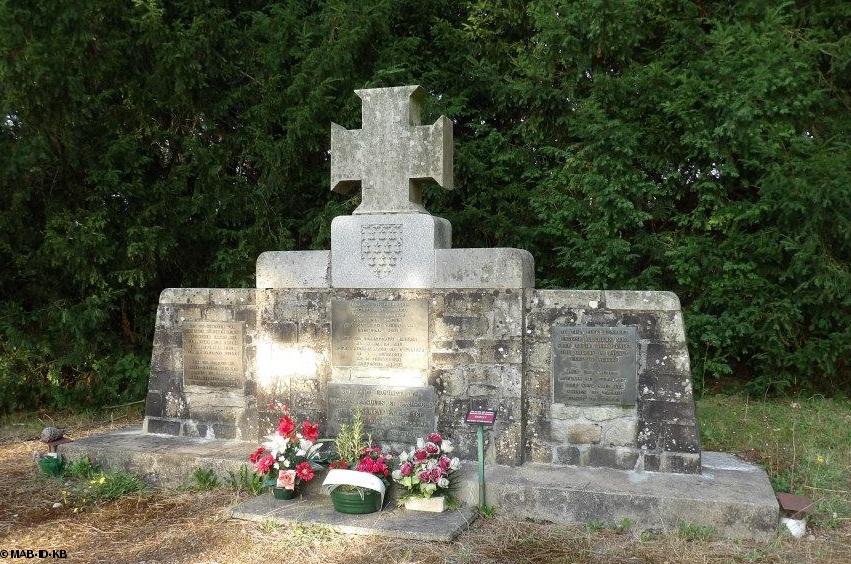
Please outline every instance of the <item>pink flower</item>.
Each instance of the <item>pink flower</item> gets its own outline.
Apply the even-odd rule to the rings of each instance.
[[[413,456],[416,461],[422,461],[427,459],[428,458],[428,454],[425,449],[419,449],[415,451]]]
[[[440,445],[442,441],[442,436],[438,433],[432,433],[427,436],[427,440],[437,445]]]
[[[438,464],[441,469],[445,471],[449,469],[450,467],[451,461],[448,457],[444,456],[441,456],[439,460]]]
[[[409,462],[404,462],[406,463],[403,463],[400,469],[402,476],[406,476],[406,477],[411,475],[413,471],[413,466],[414,465]]]
[[[428,442],[425,446],[425,450],[429,455],[434,454],[436,454],[440,452],[440,447],[436,444],[432,442]]]
[[[430,477],[430,472],[427,470],[423,470],[418,474],[418,478],[420,482],[427,483],[430,481],[431,475]]]
[[[263,447],[259,447],[256,451],[249,456],[249,461],[253,463],[257,463],[257,462],[262,456],[265,451]]]
[[[309,441],[314,442],[318,439],[319,435],[319,427],[318,423],[312,424],[309,419],[302,422],[301,432],[302,436]]]
[[[442,477],[443,473],[443,471],[438,467],[434,467],[430,472],[430,481],[435,483]]]
[[[303,461],[296,466],[295,471],[295,475],[303,481],[306,482],[310,481],[315,477],[315,473],[311,466],[309,462]]]
[[[276,486],[280,488],[284,488],[290,490],[294,490],[295,488],[296,470],[279,470]]]
[[[292,419],[292,418],[287,415],[283,415],[279,421],[278,432],[280,435],[285,437],[290,435],[295,429],[295,424]]]
[[[256,462],[255,467],[256,471],[260,474],[264,474],[268,473],[275,463],[275,459],[270,455],[272,454],[267,454],[261,458]]]

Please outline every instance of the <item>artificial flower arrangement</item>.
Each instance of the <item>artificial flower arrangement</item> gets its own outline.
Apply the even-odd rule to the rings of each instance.
[[[363,422],[360,412],[356,412],[351,425],[342,424],[335,442],[339,458],[329,464],[329,472],[323,484],[331,496],[335,508],[338,512],[353,514],[371,513],[380,510],[383,505],[385,490],[390,484],[390,465],[391,455],[383,452],[380,447],[372,445],[371,437],[364,437]]]
[[[276,499],[292,499],[301,485],[314,479],[316,470],[321,468],[319,451],[324,441],[319,440],[319,426],[308,419],[304,420],[299,427],[289,414],[286,406],[282,406],[283,413],[279,420],[277,429],[249,458],[258,474],[265,476],[266,484],[272,487]]]
[[[426,511],[441,512],[446,509],[446,503],[454,484],[455,472],[460,468],[460,460],[456,457],[449,458],[454,449],[451,441],[445,439],[438,433],[431,433],[426,437],[418,439],[416,447],[410,449],[410,452],[403,451],[399,456],[400,465],[392,474],[394,481],[407,490],[400,498],[407,509]]]

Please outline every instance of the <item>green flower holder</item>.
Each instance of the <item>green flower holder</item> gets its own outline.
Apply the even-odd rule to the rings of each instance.
[[[293,499],[296,495],[295,489],[292,490],[284,488],[277,487],[273,487],[272,489],[275,500],[289,500]]]
[[[345,491],[341,487],[337,487],[330,494],[335,510],[341,513],[352,514],[366,514],[375,512],[381,509],[381,494],[373,490],[361,490]]]
[[[40,458],[38,462],[39,467],[43,473],[52,476],[60,476],[64,470],[65,464],[64,458],[60,456],[55,457],[45,456]]]

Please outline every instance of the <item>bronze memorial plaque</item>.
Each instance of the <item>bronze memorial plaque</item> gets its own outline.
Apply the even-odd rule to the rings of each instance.
[[[189,385],[242,388],[244,381],[243,352],[244,323],[240,322],[189,322],[182,325],[184,384]]]
[[[428,369],[429,363],[428,300],[331,300],[332,315],[331,340],[332,362],[334,366],[391,369]]]
[[[338,432],[341,424],[351,422],[356,409],[363,415],[365,430],[378,441],[414,444],[415,440],[435,430],[436,399],[435,390],[431,387],[396,387],[373,385],[330,383],[328,387],[328,433],[333,436]]]
[[[633,406],[636,402],[637,392],[637,335],[635,327],[593,327],[553,326],[552,331],[553,373],[553,402],[558,404],[586,406],[607,405]]]

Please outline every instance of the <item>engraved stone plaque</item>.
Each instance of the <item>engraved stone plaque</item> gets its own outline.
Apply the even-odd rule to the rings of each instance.
[[[584,406],[609,405],[634,406],[636,402],[637,390],[637,335],[635,327],[591,327],[553,326],[552,331],[553,373],[553,403]]]
[[[182,327],[184,381],[185,385],[194,385],[218,387],[241,388],[244,382],[243,349],[244,343],[244,324],[240,322],[187,322]]]
[[[363,417],[366,432],[371,434],[377,442],[393,442],[413,444],[417,438],[435,430],[436,396],[433,387],[393,387],[373,385],[330,383],[328,387],[328,414],[327,423],[329,435],[335,435],[339,430],[341,424],[350,423],[355,410],[360,410]]]
[[[428,330],[428,300],[404,300],[394,301],[372,300],[331,300],[332,318],[331,338],[332,362],[334,366],[392,369],[427,369],[429,361]]]

